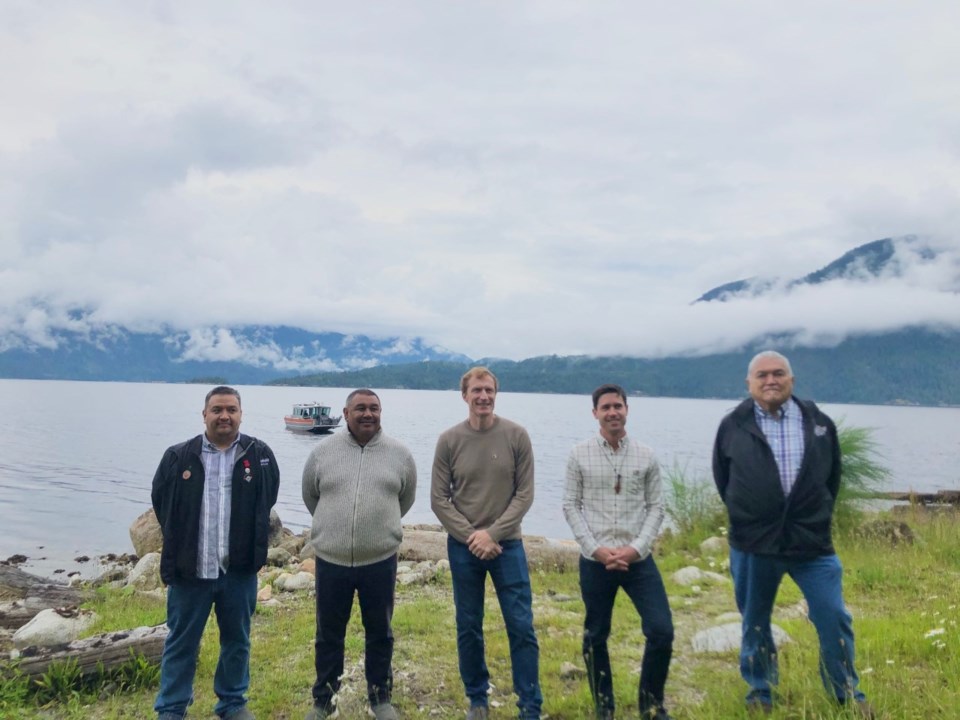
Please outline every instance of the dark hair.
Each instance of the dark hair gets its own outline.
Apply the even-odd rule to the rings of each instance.
[[[622,399],[625,406],[628,405],[626,392],[620,385],[614,384],[604,384],[595,389],[592,394],[593,408],[597,408],[599,398],[603,395],[613,393],[618,394]]]
[[[352,391],[348,396],[345,403],[345,407],[349,407],[352,400],[355,396],[360,395],[368,395],[376,397],[379,402],[380,399],[376,392],[371,389],[367,388],[359,388]]]
[[[204,406],[206,408],[209,403],[211,397],[218,395],[231,395],[237,397],[238,405],[242,405],[239,392],[235,389],[228,386],[221,385],[213,388],[206,394]]]

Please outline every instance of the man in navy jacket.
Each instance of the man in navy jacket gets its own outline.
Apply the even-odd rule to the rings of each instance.
[[[270,511],[278,498],[279,472],[273,452],[263,441],[238,433],[242,414],[239,392],[232,388],[218,385],[207,394],[203,411],[206,433],[167,449],[159,465],[152,484],[152,503],[163,533],[161,576],[167,586],[167,623],[169,630],[162,658],[160,688],[154,707],[160,720],[180,720],[193,700],[192,688],[198,649],[211,608],[215,608],[220,635],[220,654],[213,685],[219,699],[214,711],[225,720],[252,720],[253,714],[246,708],[249,679],[250,625],[256,602],[257,572],[266,562]]]
[[[854,639],[851,618],[842,599],[842,567],[832,545],[831,527],[833,512],[841,480],[841,457],[835,424],[811,402],[793,397],[793,374],[787,357],[770,350],[756,354],[748,366],[747,386],[751,396],[721,420],[712,456],[714,480],[729,515],[730,560],[737,605],[742,615],[741,674],[750,687],[746,703],[753,712],[771,713],[774,688],[778,681],[777,654],[771,631],[771,614],[782,577],[789,573],[804,595],[820,641],[821,675],[826,689],[842,704],[850,704],[863,717],[874,717],[859,687],[854,664]]]

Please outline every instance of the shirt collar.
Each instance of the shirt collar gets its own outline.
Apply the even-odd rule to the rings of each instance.
[[[795,403],[791,396],[775,413],[770,413],[765,410],[754,400],[754,410],[756,415],[760,418],[772,419],[778,421],[794,417],[797,410]]]
[[[602,434],[598,432],[597,437],[598,442],[600,447],[608,449],[613,450],[612,446],[610,444]],[[626,434],[619,440],[618,447],[622,448],[627,446],[629,443],[629,438]]]
[[[239,433],[232,444],[224,450],[222,450],[210,441],[204,432],[202,439],[202,446],[203,450],[211,452],[226,452],[238,446],[240,438]]]

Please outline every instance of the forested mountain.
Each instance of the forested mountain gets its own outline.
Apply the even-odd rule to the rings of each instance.
[[[833,348],[781,348],[790,358],[797,376],[797,394],[825,402],[887,404],[960,405],[960,333],[944,334],[919,328],[888,334],[850,338]],[[653,396],[738,398],[745,395],[746,366],[755,351],[777,345],[776,340],[737,352],[698,357],[681,357],[652,360],[622,357],[540,357],[519,361],[494,360],[487,364],[497,375],[503,391],[587,394],[603,382],[619,382],[632,394]],[[277,381],[289,385],[429,389],[457,389],[460,376],[470,367],[470,363],[428,362],[378,367],[343,373],[328,373]]]

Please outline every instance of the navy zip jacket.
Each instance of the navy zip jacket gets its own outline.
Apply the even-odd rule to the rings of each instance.
[[[151,495],[153,507],[162,530],[161,577],[166,584],[197,577],[199,530],[205,474],[201,453],[203,435],[199,435],[192,439],[167,449],[154,476]],[[232,479],[231,514],[229,533],[229,569],[245,572],[255,572],[265,564],[267,555],[270,511],[277,499],[279,486],[279,471],[274,454],[264,442],[240,433]]]
[[[753,398],[748,398],[721,421],[715,441],[712,464],[715,483],[728,512],[730,546],[743,552],[792,558],[809,558],[834,554],[831,532],[833,510],[840,485],[841,457],[835,424],[812,401],[796,400],[803,416],[804,454],[798,475],[789,495],[785,497],[780,482],[778,468],[772,450],[756,421]]]

